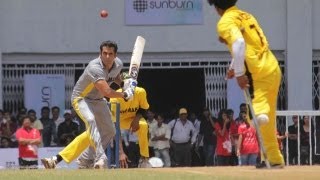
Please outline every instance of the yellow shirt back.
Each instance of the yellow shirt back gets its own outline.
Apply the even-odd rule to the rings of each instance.
[[[112,118],[115,123],[115,117],[116,111],[115,104],[113,103],[119,102],[120,104],[120,126],[126,129],[128,129],[123,126],[127,126],[128,123],[129,125],[136,115],[136,111],[137,112],[139,108],[145,109],[149,109],[149,104],[147,100],[147,95],[145,89],[141,87],[136,87],[134,93],[133,99],[129,101],[126,101],[122,98],[110,98],[112,117]],[[121,92],[123,90],[119,89],[118,88],[117,92]]]
[[[246,44],[245,61],[248,67],[249,72],[252,73],[253,79],[261,78],[273,72],[277,68],[278,64],[277,60],[269,49],[269,45],[267,40],[260,26],[254,16],[244,11],[240,10],[235,6],[228,8],[219,21],[217,25],[217,31],[220,37],[224,40],[227,45],[229,50],[232,55],[232,45],[235,40],[239,38],[244,38]]]

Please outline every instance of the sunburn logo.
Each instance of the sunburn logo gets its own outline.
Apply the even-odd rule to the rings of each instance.
[[[191,10],[194,8],[194,4],[193,0],[134,0],[133,3],[133,9],[137,12],[141,13],[148,9],[170,9],[187,10]]]

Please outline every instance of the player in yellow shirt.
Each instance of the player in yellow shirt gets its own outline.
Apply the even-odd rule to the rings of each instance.
[[[284,161],[277,144],[277,138],[275,134],[275,130],[277,99],[281,78],[281,71],[277,60],[269,48],[268,42],[260,26],[254,16],[247,12],[238,9],[235,5],[238,0],[208,0],[209,5],[214,5],[217,12],[221,17],[217,25],[217,32],[219,36],[219,41],[226,44],[231,54],[233,59],[227,74],[227,78],[232,78],[235,76],[241,89],[249,88],[250,93],[252,97],[252,102],[255,113],[260,126],[263,142],[268,158],[272,167],[284,167]],[[256,166],[258,168],[263,168],[267,166],[262,162]]]
[[[130,130],[130,132],[138,134],[137,135],[140,149],[140,153],[141,157],[140,165],[145,166],[149,157],[148,125],[146,121],[143,116],[149,108],[149,104],[147,100],[147,95],[145,89],[141,87],[135,87],[134,94],[133,98],[131,100],[127,101],[123,99],[119,98],[111,98],[109,103],[116,103],[116,102],[120,103],[120,130]],[[128,87],[126,87],[126,82],[130,77],[127,72],[123,72],[121,75],[124,81],[124,85],[122,89],[116,91],[121,92]],[[115,116],[115,110],[114,106],[111,106],[111,111],[113,116]],[[120,153],[119,155],[121,160],[123,156],[121,153],[123,153],[122,146],[120,146]],[[116,118],[111,118],[114,120]]]

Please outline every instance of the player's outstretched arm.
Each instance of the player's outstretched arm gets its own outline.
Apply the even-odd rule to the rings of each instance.
[[[102,79],[97,81],[94,84],[94,85],[102,95],[107,97],[110,98],[124,98],[124,96],[125,96],[123,92],[117,92],[110,87],[105,80]]]

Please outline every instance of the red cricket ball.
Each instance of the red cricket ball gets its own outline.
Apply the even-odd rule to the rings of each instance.
[[[101,10],[100,15],[102,18],[106,18],[108,16],[108,12],[105,10]]]

